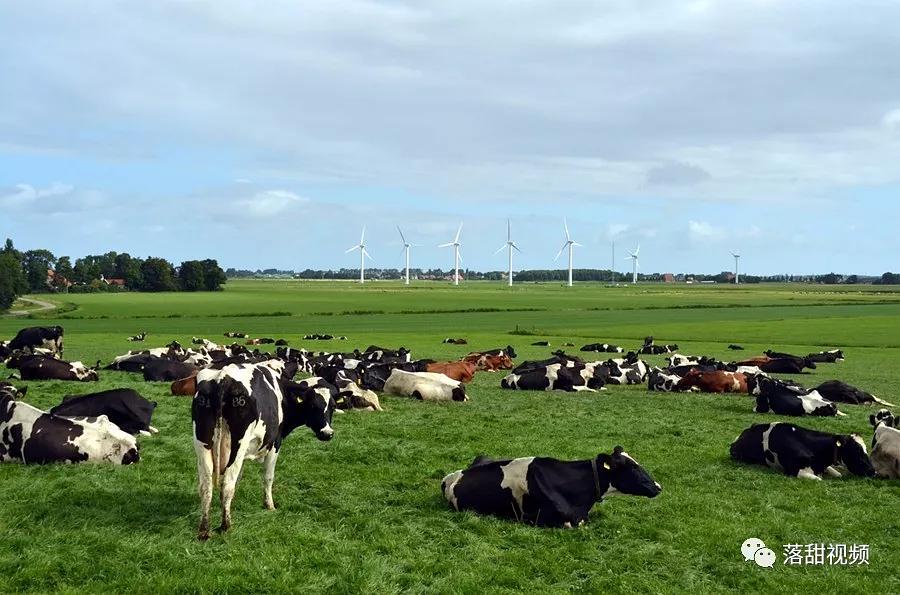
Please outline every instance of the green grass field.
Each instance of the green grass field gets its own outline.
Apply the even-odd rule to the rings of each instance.
[[[274,513],[262,510],[261,466],[249,461],[235,499],[233,531],[202,544],[196,540],[198,504],[188,398],[168,396],[168,384],[144,383],[139,376],[105,371],[97,384],[30,382],[27,402],[49,408],[65,394],[122,386],[133,387],[159,404],[154,422],[161,434],[141,441],[142,462],[131,467],[0,465],[0,591],[126,591],[537,592],[900,592],[900,482],[856,478],[811,483],[731,463],[727,445],[751,423],[790,419],[753,413],[750,397],[649,393],[645,386],[615,387],[596,394],[501,392],[498,374],[479,373],[469,388],[470,403],[429,404],[384,395],[384,413],[349,413],[335,418],[336,439],[323,444],[301,428],[287,440],[276,473]],[[868,287],[830,289],[807,286],[649,286],[627,287],[473,284],[465,286],[278,282],[230,282],[224,292],[213,294],[123,294],[58,296],[62,310],[36,319],[0,318],[0,337],[11,337],[21,326],[59,323],[66,327],[66,359],[107,360],[133,347],[124,337],[147,330],[149,347],[201,335],[220,342],[228,329],[289,339],[293,346],[327,350],[406,345],[416,357],[455,358],[475,349],[515,345],[521,359],[546,357],[548,348],[528,346],[539,338],[553,343],[607,341],[635,348],[646,334],[681,346],[681,352],[733,358],[727,343],[742,343],[748,356],[770,347],[798,353],[843,347],[848,359],[799,378],[806,385],[837,377],[900,405],[896,381],[900,343],[900,292]],[[577,530],[547,530],[451,511],[440,495],[440,479],[481,453],[504,457],[536,455],[586,459],[621,443],[665,488],[657,499],[612,498],[594,508],[589,525]],[[840,543],[870,545],[869,566],[784,566],[783,544]],[[871,438],[867,407],[843,406],[846,418],[803,418],[800,425]],[[776,567],[766,570],[742,559],[739,545],[748,537],[759,537],[779,555]],[[348,335],[349,342],[302,342],[299,337],[312,331]],[[446,336],[466,336],[469,346],[442,345]]]

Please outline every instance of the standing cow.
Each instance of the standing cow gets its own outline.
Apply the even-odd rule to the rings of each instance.
[[[21,351],[32,352],[37,348],[41,348],[46,349],[55,354],[63,354],[63,341],[64,329],[60,326],[53,326],[51,327],[29,327],[20,330],[7,346],[10,351]]]
[[[284,378],[284,363],[278,359],[260,363],[240,363],[218,364],[197,374],[197,393],[192,402],[192,415],[202,513],[198,535],[202,541],[209,537],[209,513],[214,485],[221,482],[222,532],[227,531],[231,525],[231,505],[244,460],[248,457],[263,461],[264,507],[270,510],[275,508],[272,495],[275,467],[282,442],[295,428],[306,424],[320,440],[329,441],[335,433],[330,425],[336,404],[332,396],[310,389],[304,389]]]

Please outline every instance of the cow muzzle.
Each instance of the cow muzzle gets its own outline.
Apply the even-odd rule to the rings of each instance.
[[[326,427],[316,433],[317,438],[321,441],[328,441],[332,439],[334,435],[334,430],[330,426],[326,426]]]

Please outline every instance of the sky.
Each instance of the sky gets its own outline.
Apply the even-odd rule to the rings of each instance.
[[[463,265],[480,270],[504,270],[507,217],[520,250],[514,268],[562,268],[563,219],[577,242],[575,267],[609,268],[615,241],[617,270],[629,270],[625,251],[640,246],[640,270],[647,272],[717,272],[733,268],[732,250],[742,253],[741,271],[754,274],[837,272],[873,274],[900,270],[900,35],[900,4],[888,2],[578,0],[454,2],[318,1],[61,2],[0,2],[0,237],[10,236],[21,249],[43,247],[72,257],[113,250],[180,260],[211,257],[236,268],[356,268],[359,256],[343,252],[358,242],[363,225],[373,267],[400,268],[403,262],[397,224],[413,244],[412,266],[450,268],[452,254],[436,245],[452,240],[460,223]]]

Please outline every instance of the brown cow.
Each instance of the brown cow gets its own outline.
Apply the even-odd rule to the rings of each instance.
[[[476,352],[467,355],[463,361],[474,363],[478,371],[484,371],[511,370],[513,367],[512,359],[507,355],[494,355]]]
[[[193,396],[197,393],[196,386],[196,372],[194,375],[174,381],[171,385],[171,394],[178,396]]]
[[[716,371],[703,371],[695,369],[688,372],[676,385],[676,390],[681,391],[697,387],[701,392],[718,393],[730,393],[737,392],[748,393],[746,375],[740,372]]]
[[[461,360],[463,361],[433,362],[426,364],[425,372],[431,372],[440,373],[452,379],[465,383],[470,382],[473,378],[477,369],[476,364],[470,361]]]

